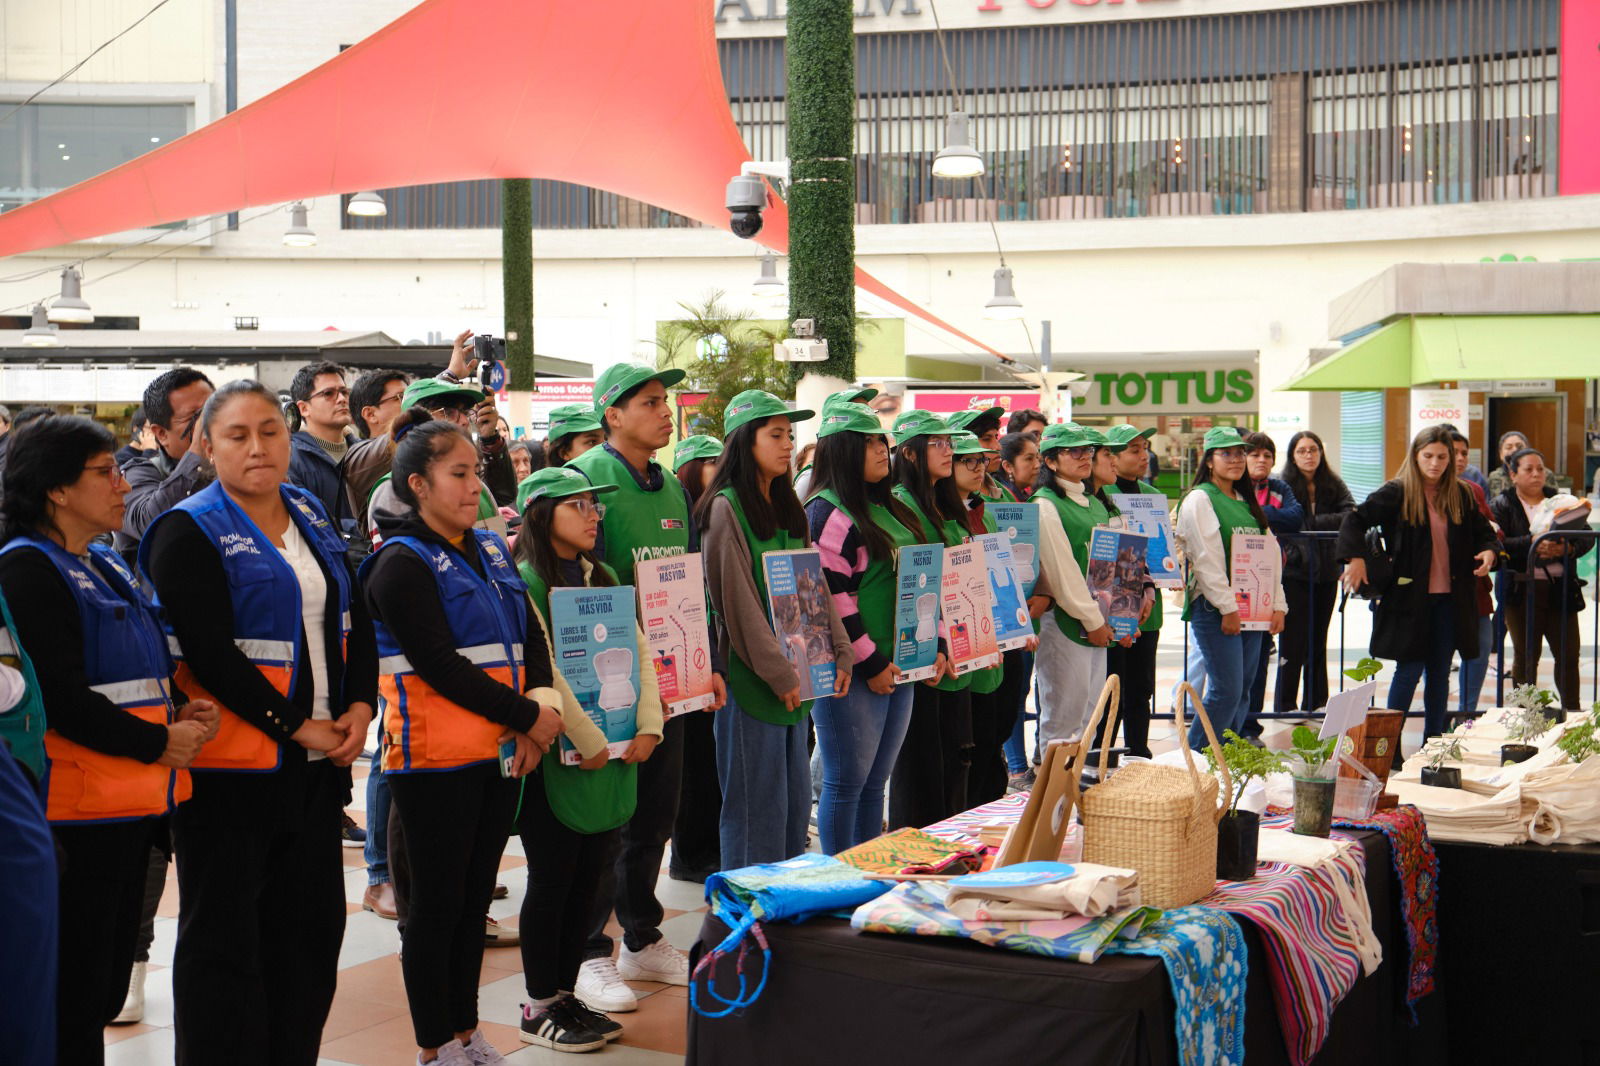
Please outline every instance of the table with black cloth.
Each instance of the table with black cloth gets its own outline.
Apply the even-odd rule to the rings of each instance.
[[[689,1012],[687,1061],[695,1066],[776,1066],[824,1062],[912,1065],[966,1059],[976,1064],[1124,1066],[1176,1066],[1175,1007],[1167,972],[1157,958],[1107,954],[1091,965],[1009,951],[951,938],[860,934],[840,919],[818,918],[800,925],[765,924],[772,960],[767,987],[755,1005],[720,1019]],[[1444,1062],[1442,991],[1418,1002],[1419,1025],[1412,1028],[1403,999],[1407,948],[1387,839],[1376,831],[1352,830],[1365,855],[1367,893],[1385,961],[1372,976],[1363,978],[1335,1010],[1330,1036],[1313,1063],[1422,1066]],[[1245,1020],[1246,1060],[1253,1065],[1288,1063],[1259,935],[1250,921],[1240,920],[1250,959]],[[721,922],[708,915],[693,954],[695,961],[728,932]],[[720,988],[736,987],[732,957],[719,961]],[[760,967],[759,951],[746,961],[747,979]]]
[[[1451,1062],[1600,1064],[1600,1028],[1596,1024],[1596,1009],[1600,1002],[1600,845],[1488,845],[1434,840],[1439,866],[1440,969],[1451,976],[1447,1015]]]

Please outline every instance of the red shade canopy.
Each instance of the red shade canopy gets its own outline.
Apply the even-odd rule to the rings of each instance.
[[[427,0],[392,23],[277,91],[135,160],[0,216],[0,257],[113,233],[258,206],[360,190],[488,178],[544,178],[599,188],[726,229],[729,221],[722,199],[726,182],[750,157],[730,113],[716,53],[712,6],[700,0],[603,5],[567,0]],[[987,352],[998,353],[857,269],[857,286]],[[771,196],[759,242],[783,253],[788,246],[788,215],[782,202]]]

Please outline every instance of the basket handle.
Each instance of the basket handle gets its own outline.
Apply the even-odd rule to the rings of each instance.
[[[1177,701],[1173,705],[1178,742],[1183,752],[1196,793],[1196,808],[1204,800],[1201,780],[1192,751],[1188,743],[1184,725],[1183,706],[1185,699],[1191,702],[1210,745],[1217,753],[1217,763],[1223,779],[1222,796],[1232,799],[1232,781],[1225,759],[1221,758],[1222,747],[1214,731],[1212,724],[1200,698],[1190,683],[1185,681],[1180,684]],[[1228,803],[1219,803],[1212,819],[1218,823],[1228,808]]]
[[[1074,779],[1080,778],[1092,746],[1097,726],[1103,713],[1107,714],[1106,738],[1114,737],[1117,725],[1121,693],[1120,675],[1108,674],[1090,718],[1080,739],[1077,756],[1073,764]],[[1105,781],[1109,759],[1109,750],[1112,745],[1108,742],[1102,746],[1100,759],[1098,780]]]

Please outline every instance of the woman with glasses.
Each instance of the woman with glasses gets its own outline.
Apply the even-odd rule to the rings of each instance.
[[[1233,536],[1240,533],[1267,533],[1268,520],[1248,480],[1246,440],[1232,426],[1209,429],[1203,439],[1203,453],[1195,481],[1180,506],[1174,535],[1190,569],[1184,616],[1204,657],[1207,680],[1206,710],[1219,737],[1226,728],[1242,733],[1249,709],[1251,684],[1256,675],[1265,643],[1265,633],[1242,630],[1231,575]],[[1192,721],[1187,742],[1197,751],[1208,744],[1199,720]],[[1275,636],[1283,630],[1285,611],[1280,609],[1273,612],[1269,632]],[[1275,605],[1285,604],[1281,579],[1273,593]]]
[[[641,689],[633,706],[636,734],[621,757],[609,757],[605,734],[592,722],[557,669],[555,679],[566,736],[583,761],[567,766],[554,750],[542,757],[539,780],[525,787],[516,825],[527,856],[533,857],[519,923],[525,984],[529,999],[522,1012],[521,1040],[561,1051],[588,1051],[620,1038],[624,1027],[573,996],[586,947],[589,913],[607,863],[614,860],[621,832],[637,805],[637,766],[653,754],[662,732],[662,712],[656,677],[642,629],[635,629]],[[616,586],[616,575],[593,551],[606,506],[598,496],[618,491],[613,484],[591,484],[583,474],[570,468],[546,468],[519,485],[525,532],[516,544],[517,565],[547,635],[552,588],[590,588]]]
[[[1325,707],[1328,695],[1327,640],[1336,598],[1340,567],[1331,540],[1292,539],[1285,546],[1284,584],[1288,599],[1274,699],[1274,710],[1281,713],[1297,709],[1304,686],[1311,692],[1305,710]],[[1279,476],[1302,506],[1307,531],[1338,531],[1345,515],[1355,507],[1351,492],[1329,463],[1321,438],[1311,431],[1299,431],[1290,438],[1287,459]],[[1302,670],[1307,683],[1302,687]]]
[[[723,802],[719,827],[723,870],[784,860],[805,851],[811,795],[806,722],[813,700],[803,698],[802,679],[769,621],[769,597],[763,556],[767,553],[807,548],[810,542],[806,516],[795,493],[790,473],[794,446],[792,422],[813,418],[812,411],[795,411],[770,393],[750,389],[732,398],[724,414],[724,449],[714,478],[695,514],[704,532],[703,555],[712,608],[718,622],[718,639],[728,670],[728,699],[713,721]],[[849,690],[854,657],[832,596],[817,588],[812,596],[796,595],[795,603],[811,599],[811,617],[825,616],[836,673],[833,698],[842,698]]]
[[[11,439],[4,489],[4,517],[10,536],[0,554],[0,589],[14,614],[14,636],[33,661],[48,727],[44,745],[50,761],[46,811],[61,858],[56,1063],[103,1063],[102,1029],[119,1011],[132,971],[149,851],[169,848],[168,813],[190,796],[189,765],[215,731],[218,712],[205,700],[177,705],[171,685],[172,664],[156,612],[142,583],[116,553],[94,539],[121,528],[126,484],[114,460],[115,439],[103,427],[85,418],[49,414],[26,424]]]
[[[194,761],[194,797],[173,816],[181,906],[173,973],[178,1060],[187,1063],[314,1064],[334,991],[346,911],[340,821],[352,787],[349,767],[361,753],[376,700],[377,659],[370,619],[353,588],[343,540],[313,496],[283,481],[289,458],[289,433],[275,396],[255,380],[227,382],[207,400],[198,423],[203,447],[218,480],[157,518],[141,543],[139,561],[157,590],[169,636],[180,659],[174,683],[189,696],[212,699],[221,712],[219,732]]]
[[[392,485],[409,512],[385,526],[383,546],[361,565],[362,585],[373,612],[380,662],[379,690],[384,698],[383,761],[408,858],[407,911],[402,937],[402,969],[420,1063],[494,1063],[502,1061],[478,1027],[478,985],[484,947],[484,919],[519,793],[517,779],[534,768],[562,730],[561,695],[554,686],[547,643],[503,538],[475,527],[480,496],[477,452],[461,428],[414,410],[398,419]],[[501,765],[502,744],[511,750],[509,765]]]

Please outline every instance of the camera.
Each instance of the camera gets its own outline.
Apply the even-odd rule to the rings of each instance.
[[[492,384],[492,378],[495,372],[497,362],[503,361],[505,354],[505,342],[503,338],[496,338],[491,335],[474,335],[473,340],[474,353],[473,358],[478,362],[477,371],[479,383],[486,393],[496,391]]]
[[[762,211],[766,204],[767,191],[765,182],[759,177],[742,174],[731,179],[726,188],[725,204],[731,215],[731,229],[735,236],[746,239],[753,238],[760,230],[763,224]]]

